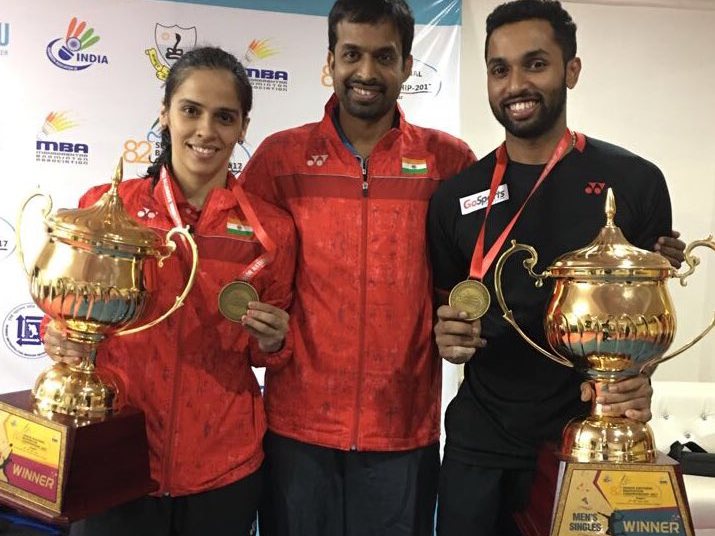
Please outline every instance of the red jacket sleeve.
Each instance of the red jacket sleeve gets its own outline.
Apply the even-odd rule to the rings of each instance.
[[[274,232],[277,249],[274,261],[265,268],[272,276],[270,281],[262,292],[261,301],[288,311],[293,299],[293,289],[296,255],[296,234],[292,220],[289,215],[278,209],[270,207],[281,214]],[[249,349],[251,365],[257,367],[280,368],[291,358],[293,350],[293,337],[289,322],[289,329],[286,335],[283,347],[278,352],[268,353],[261,351],[255,338],[250,338]]]

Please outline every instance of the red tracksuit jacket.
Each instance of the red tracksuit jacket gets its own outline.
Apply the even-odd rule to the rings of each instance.
[[[337,101],[334,96],[327,104],[323,121],[273,134],[262,143],[240,176],[245,188],[292,213],[299,239],[294,306],[291,310],[291,329],[294,335],[294,356],[284,368],[266,373],[266,406],[269,430],[308,443],[341,449],[387,451],[413,449],[439,440],[441,365],[432,338],[433,312],[431,275],[426,244],[426,217],[429,199],[441,180],[457,173],[476,159],[465,143],[445,133],[408,124],[400,111],[399,126],[387,132],[372,151],[365,170],[341,140],[331,119]]]
[[[151,475],[160,483],[159,494],[183,495],[205,491],[235,482],[258,469],[263,460],[262,441],[266,426],[262,396],[251,366],[281,367],[290,357],[293,348],[290,333],[283,350],[274,354],[263,354],[239,323],[230,322],[219,313],[217,303],[219,291],[226,284],[236,279],[244,267],[265,251],[254,237],[245,238],[227,233],[227,219],[246,220],[231,189],[221,188],[210,191],[193,234],[199,250],[199,268],[195,283],[183,306],[165,321],[145,331],[132,335],[111,337],[100,349],[97,364],[119,373],[126,386],[126,402],[145,412],[150,452]],[[295,254],[295,231],[289,215],[248,194],[260,222],[277,246],[276,259],[259,273],[253,283],[263,301],[286,309],[291,302]],[[182,290],[190,270],[191,251],[178,240],[177,251],[159,269],[153,261],[145,263],[146,287],[154,292],[154,301],[144,318],[152,319],[168,309]],[[141,223],[155,229],[163,236],[173,225],[157,184],[154,189],[149,178],[121,182],[119,193],[129,214]],[[91,189],[83,197],[79,206],[92,205],[109,187],[105,185]],[[186,204],[179,188],[172,184],[179,210]],[[236,186],[235,179],[231,175],[228,186]]]

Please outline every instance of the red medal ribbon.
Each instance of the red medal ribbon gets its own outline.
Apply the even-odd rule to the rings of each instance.
[[[498,188],[503,180],[508,164],[508,157],[505,142],[498,148],[496,154],[496,166],[492,177],[489,196],[483,223],[478,236],[470,267],[469,278],[473,279],[482,280],[504,244],[513,227],[530,199],[556,165],[565,155],[572,146],[576,146],[580,136],[567,129],[562,137],[526,199],[494,243],[485,256],[484,251],[485,230],[488,217]]]
[[[251,262],[239,275],[239,279],[243,281],[249,281],[254,277],[275,258],[276,246],[274,242],[268,235],[258,218],[247,196],[232,174],[228,173],[227,180],[233,179],[234,185],[231,190],[236,197],[241,212],[245,215],[247,222],[252,228],[255,236],[266,251]],[[165,165],[161,170],[160,177],[161,191],[168,211],[174,225],[178,227],[184,227],[171,186],[171,180]]]

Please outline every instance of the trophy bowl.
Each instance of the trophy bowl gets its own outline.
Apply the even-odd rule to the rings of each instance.
[[[110,188],[93,206],[79,209],[61,209],[51,215],[52,199],[38,192],[27,199],[20,210],[17,228],[18,254],[28,277],[33,300],[63,334],[66,340],[81,345],[81,362],[72,365],[62,362],[63,348],[59,345],[46,349],[56,362],[38,377],[32,390],[34,412],[50,418],[54,412],[74,416],[80,424],[103,418],[118,410],[123,387],[119,378],[107,370],[97,369],[95,363],[97,348],[107,337],[130,334],[149,328],[166,318],[179,308],[193,285],[198,259],[196,246],[189,232],[181,227],[174,227],[163,238],[156,232],[135,222],[126,212],[117,190],[122,177],[122,164],[120,160]],[[169,310],[150,322],[128,329],[141,318],[152,298],[144,285],[145,261],[155,258],[159,266],[176,250],[176,244],[171,238],[180,234],[192,251],[193,267],[183,291]],[[34,264],[28,270],[21,243],[21,226],[26,207],[36,197],[45,197],[46,203],[43,214],[48,239]]]
[[[609,188],[606,201],[606,224],[593,242],[584,248],[564,254],[539,275],[532,270],[539,259],[534,247],[514,242],[500,257],[495,268],[495,291],[505,319],[537,351],[562,365],[579,370],[592,385],[595,394],[590,415],[584,419],[574,419],[566,427],[562,435],[561,455],[573,461],[650,462],[656,458],[655,442],[649,426],[621,415],[607,414],[595,400],[598,394],[608,389],[608,384],[654,370],[655,366],[680,354],[702,339],[715,325],[715,317],[704,331],[689,343],[670,354],[665,355],[674,338],[676,330],[676,315],[667,287],[668,280],[676,276],[685,287],[687,277],[693,273],[700,260],[690,254],[695,247],[702,246],[715,250],[715,242],[711,237],[690,243],[685,250],[685,259],[689,269],[680,275],[662,255],[633,247],[614,223],[616,207],[613,193]],[[554,279],[554,288],[544,316],[545,336],[554,354],[542,348],[521,329],[504,299],[501,275],[507,258],[520,251],[528,253],[529,257],[523,261],[524,266],[539,288],[548,277]]]

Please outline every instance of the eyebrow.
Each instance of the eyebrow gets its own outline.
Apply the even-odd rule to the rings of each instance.
[[[379,54],[388,52],[392,52],[397,53],[397,47],[393,45],[388,45],[375,50],[370,50],[370,53]],[[349,43],[345,43],[340,47],[346,49],[365,50],[365,48],[355,44]]]
[[[544,49],[539,48],[539,49],[532,50],[522,55],[521,60],[527,60],[535,58],[533,57],[546,56],[550,56],[549,52]],[[508,63],[505,58],[501,57],[495,57],[487,60],[487,65],[490,65],[504,63]]]
[[[187,98],[183,98],[179,100],[179,104],[190,104],[201,108],[205,108],[205,105]],[[222,107],[217,110],[220,112],[228,112],[238,114],[242,111],[232,108]]]

